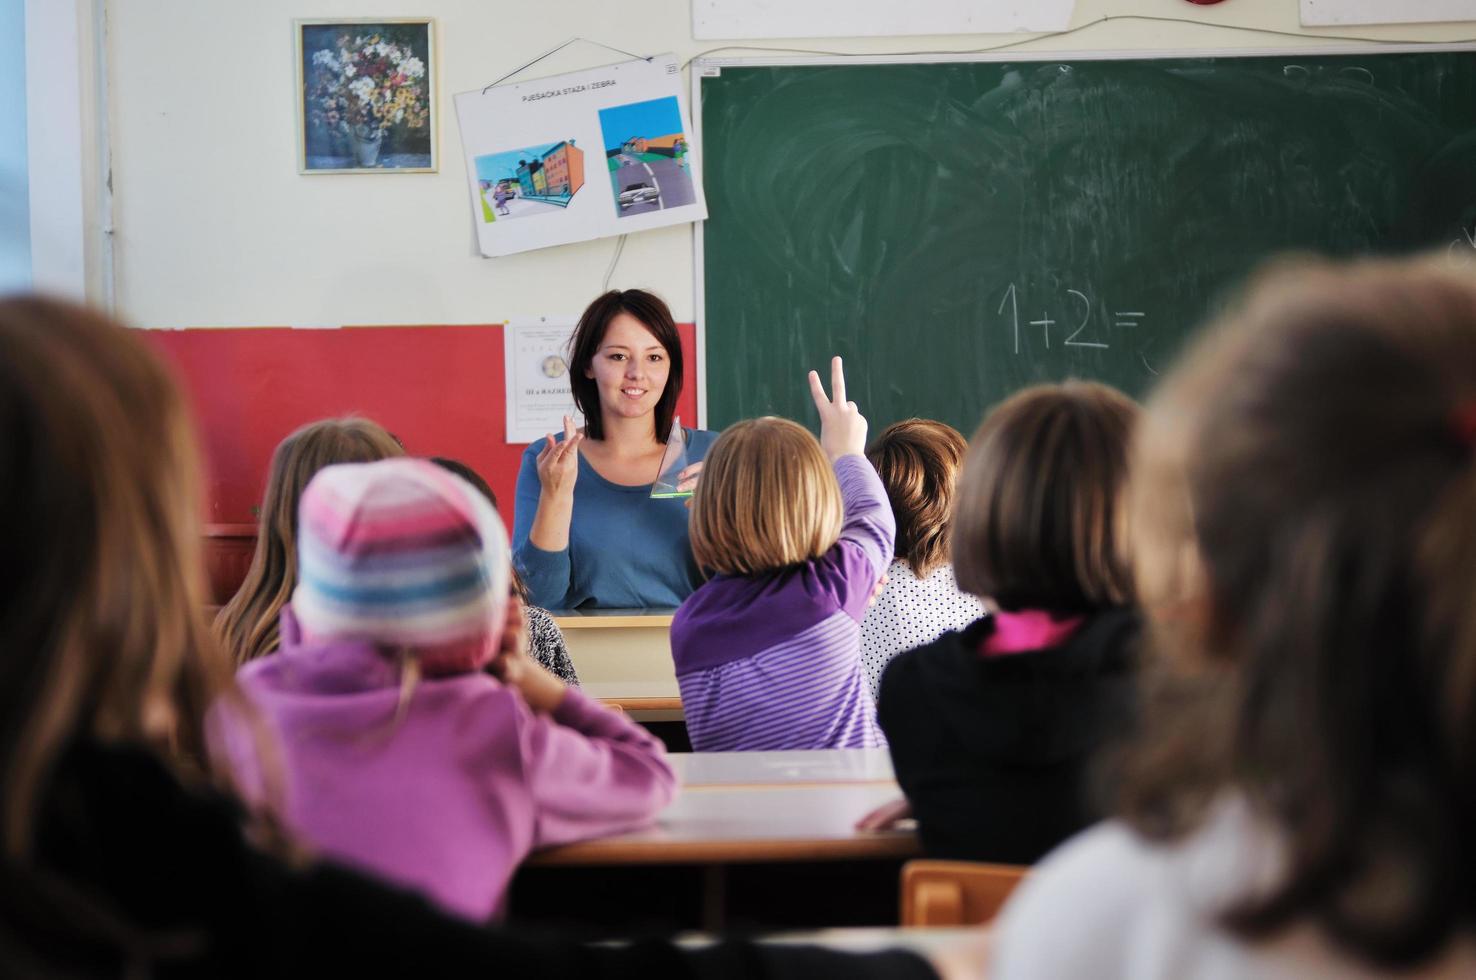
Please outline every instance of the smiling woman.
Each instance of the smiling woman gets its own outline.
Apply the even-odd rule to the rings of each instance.
[[[702,581],[688,539],[688,513],[683,501],[650,497],[683,380],[682,354],[674,321],[665,301],[643,290],[605,292],[586,308],[571,339],[569,365],[575,402],[587,421],[581,431],[566,417],[564,430],[528,447],[518,475],[514,528],[514,559],[528,587],[532,604],[556,610],[581,607],[658,607],[679,605]],[[682,478],[695,478],[715,433],[686,429],[689,465]]]

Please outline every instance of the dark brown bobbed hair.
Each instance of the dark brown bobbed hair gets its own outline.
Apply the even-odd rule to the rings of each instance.
[[[224,647],[238,665],[276,651],[279,644],[279,618],[282,607],[289,601],[297,579],[297,516],[302,493],[313,476],[325,466],[342,463],[372,462],[404,455],[403,447],[393,436],[375,422],[358,416],[315,421],[294,431],[275,449],[263,500],[255,553],[242,586],[217,616],[214,628]]]
[[[642,323],[666,350],[669,366],[667,382],[655,409],[653,437],[658,441],[665,440],[671,427],[683,381],[683,358],[679,335],[670,309],[660,297],[643,290],[610,290],[596,298],[582,314],[569,343],[569,369],[573,398],[585,421],[585,434],[592,439],[603,439],[603,422],[597,382],[586,375],[613,319],[621,313],[627,313]]]
[[[939,421],[914,418],[892,424],[882,431],[865,451],[884,484],[897,525],[895,556],[905,562],[915,575],[923,579],[947,560],[954,498],[960,466],[968,444],[957,430]]]
[[[1135,444],[1130,509],[1141,594],[1153,626],[1155,656],[1142,741],[1130,758],[1120,804],[1127,819],[1150,838],[1176,839],[1202,826],[1212,801],[1233,789],[1278,836],[1287,863],[1283,880],[1225,911],[1226,925],[1250,938],[1267,936],[1294,924],[1313,924],[1344,950],[1387,969],[1418,965],[1476,926],[1471,884],[1476,878],[1476,483],[1476,284],[1432,259],[1328,264],[1301,261],[1264,272],[1237,308],[1198,344],[1153,399]]]
[[[430,462],[466,480],[472,487],[489,501],[495,510],[500,510],[497,499],[489,484],[477,471],[467,464],[457,459],[437,456],[428,458]],[[528,590],[517,570],[515,562],[510,569],[512,591],[526,604],[528,597]]]
[[[205,709],[232,688],[230,667],[213,640],[204,618],[207,594],[201,557],[201,500],[197,448],[182,396],[162,365],[131,332],[80,306],[35,297],[0,300],[0,560],[0,809],[5,859],[23,867],[33,846],[34,823],[52,766],[65,743],[86,738],[150,745],[181,766],[182,776],[210,770],[203,729]]]
[[[990,600],[1003,610],[1042,609],[1062,613],[1086,613],[1133,603],[1135,591],[1125,555],[1120,500],[1126,485],[1128,446],[1139,413],[1137,404],[1117,390],[1095,382],[1071,381],[1025,388],[990,411],[975,434],[964,460],[953,519],[952,561],[959,589]]]

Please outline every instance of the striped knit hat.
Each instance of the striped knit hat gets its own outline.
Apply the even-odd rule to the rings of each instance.
[[[305,640],[358,640],[413,650],[427,673],[444,674],[477,670],[489,661],[499,646],[509,592],[509,549],[503,524],[490,503],[460,478],[423,459],[398,458],[369,463],[332,465],[318,472],[305,489],[299,509],[298,558],[299,581],[291,601]]]

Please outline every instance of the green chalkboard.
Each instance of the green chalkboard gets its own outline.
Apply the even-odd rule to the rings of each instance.
[[[1072,376],[1100,378],[1141,396],[1191,333],[1261,259],[1291,249],[1337,255],[1445,248],[1452,263],[1476,265],[1476,51],[1424,51],[1346,55],[720,67],[701,81],[700,119],[709,217],[702,233],[708,425],[717,429],[746,416],[777,414],[815,423],[802,372],[838,352],[847,358],[849,390],[876,429],[913,414],[947,420],[968,434],[991,404],[1027,383]]]

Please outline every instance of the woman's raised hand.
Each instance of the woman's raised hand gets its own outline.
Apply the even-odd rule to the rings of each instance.
[[[822,447],[833,461],[848,454],[864,454],[868,424],[854,402],[846,400],[845,383],[841,357],[834,356],[831,363],[832,379],[832,394],[827,397],[817,372],[810,371],[808,377],[811,392],[819,412],[821,423],[820,440]]]
[[[578,473],[578,448],[585,436],[577,430],[570,416],[563,416],[564,439],[559,443],[552,434],[546,435],[546,444],[537,457],[536,465],[543,493],[553,496],[571,498]]]

